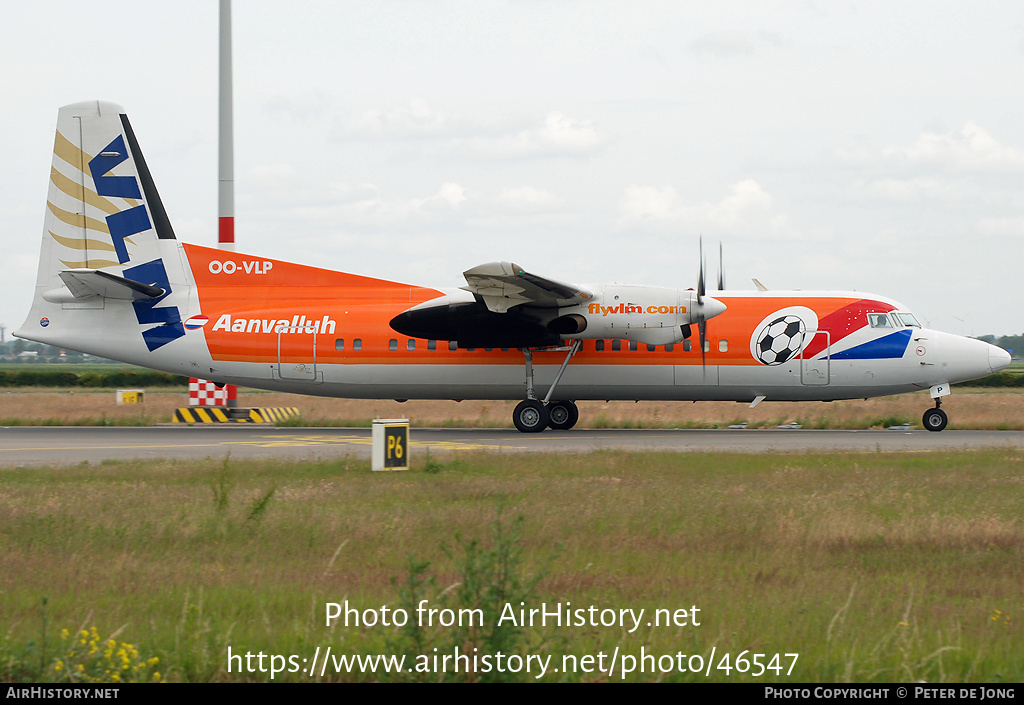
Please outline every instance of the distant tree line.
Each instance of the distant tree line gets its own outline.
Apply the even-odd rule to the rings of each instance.
[[[13,363],[113,363],[113,361],[72,350],[28,341],[16,338],[5,342],[0,348],[0,362]]]
[[[34,368],[21,370],[0,370],[0,387],[63,387],[108,388],[187,387],[189,381],[187,377],[163,372],[146,370],[138,371],[113,369],[109,371],[96,371],[78,372],[68,368],[58,369],[43,369]]]
[[[1020,359],[1024,358],[1024,334],[1019,335],[1005,336],[981,335],[978,339],[998,346],[1010,352],[1013,359]]]

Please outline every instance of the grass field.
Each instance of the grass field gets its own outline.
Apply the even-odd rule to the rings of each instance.
[[[752,427],[770,427],[795,421],[807,428],[834,428],[851,429],[880,428],[907,423],[919,428],[923,412],[933,405],[926,392],[865,400],[790,403],[767,401],[750,410],[747,404],[727,402],[580,402],[580,428],[717,428],[745,421]],[[297,406],[303,415],[294,423],[305,426],[369,426],[373,418],[409,418],[414,425],[437,427],[511,427],[511,416],[515,401],[413,401],[345,400],[242,390],[239,403],[243,406]],[[144,405],[117,405],[114,391],[86,392],[82,390],[58,392],[21,389],[0,393],[0,426],[33,425],[111,425],[144,426],[171,421],[175,407],[188,405],[187,395],[179,391],[147,390]],[[944,403],[952,429],[1024,430],[1024,389],[982,389],[958,388]]]
[[[330,646],[335,655],[426,654],[461,653],[552,656],[545,680],[621,680],[625,656],[655,655],[649,666],[667,671],[632,673],[625,680],[1022,682],[1021,646],[1024,617],[1024,453],[1009,451],[822,455],[625,454],[513,457],[493,453],[424,458],[407,474],[370,473],[364,462],[300,463],[181,462],[111,463],[70,468],[0,471],[0,680],[122,679],[176,681],[266,681],[270,673],[228,671],[228,650],[310,659]],[[413,618],[420,598],[441,609],[481,609],[485,624],[466,627],[405,628],[325,626],[326,602],[349,603],[361,609],[406,608]],[[576,608],[645,610],[641,626],[495,626],[505,601],[526,609],[567,602]],[[370,672],[281,673],[274,680],[534,680],[539,662],[530,673]],[[686,626],[646,626],[653,609],[690,610]],[[615,652],[620,670],[582,672],[582,657],[603,654],[605,669]],[[678,672],[677,663],[694,668],[693,655],[712,663],[710,675]],[[767,666],[775,653],[779,670],[752,676],[754,654]],[[563,669],[565,654],[577,657],[577,669]]]

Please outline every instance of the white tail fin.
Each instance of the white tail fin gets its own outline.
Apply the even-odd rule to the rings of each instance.
[[[170,304],[187,294],[187,279],[172,228],[123,108],[110,102],[88,101],[59,109],[35,297],[29,317],[15,336],[102,354],[111,342],[133,348],[142,344],[151,352],[184,335],[179,307]],[[166,300],[177,287],[179,296]]]

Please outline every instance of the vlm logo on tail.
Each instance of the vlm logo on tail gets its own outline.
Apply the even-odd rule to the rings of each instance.
[[[105,220],[118,262],[123,265],[132,262],[128,247],[132,236],[153,231],[153,226],[147,207],[159,200],[154,187],[141,188],[136,175],[114,175],[112,170],[127,161],[136,173],[149,174],[125,115],[109,116],[111,124],[120,125],[124,131],[113,139],[95,156],[88,160],[89,170],[97,196],[123,199],[131,206],[106,215]],[[123,277],[129,281],[163,289],[162,295],[133,300],[132,304],[138,324],[142,326],[157,326],[143,330],[142,336],[150,352],[184,335],[185,331],[178,306],[158,307],[159,303],[173,292],[163,261],[159,258],[123,269]],[[126,144],[125,133],[132,148],[131,154]]]

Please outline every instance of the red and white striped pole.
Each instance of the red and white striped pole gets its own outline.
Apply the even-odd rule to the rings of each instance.
[[[235,237],[234,228],[233,135],[231,17],[231,0],[220,0],[219,84],[219,142],[218,245],[221,249],[234,250]]]
[[[219,45],[219,147],[218,232],[218,248],[233,251],[235,247],[233,157],[233,97],[232,74],[231,13],[231,0],[220,0],[219,11],[220,40]],[[237,389],[235,385],[225,385],[227,407],[237,407]]]

